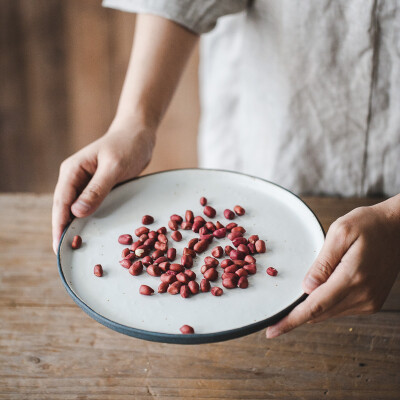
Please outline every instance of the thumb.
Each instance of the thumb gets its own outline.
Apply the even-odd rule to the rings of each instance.
[[[86,187],[75,202],[72,204],[71,209],[72,213],[77,217],[84,217],[93,213],[100,205],[117,181],[117,177],[112,168],[99,167]]]
[[[342,258],[355,240],[356,238],[352,230],[350,225],[345,221],[341,220],[337,220],[334,224],[332,224],[328,232],[324,243],[316,259],[304,278],[302,286],[304,291],[309,294],[319,286],[326,282],[340,262]]]

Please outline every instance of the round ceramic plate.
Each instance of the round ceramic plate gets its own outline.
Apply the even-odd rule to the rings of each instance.
[[[81,219],[74,219],[66,229],[61,240],[58,253],[59,272],[66,289],[76,303],[93,318],[104,325],[121,333],[148,340],[183,344],[215,342],[242,336],[259,330],[278,321],[307,296],[303,294],[301,284],[304,276],[323,244],[324,232],[316,216],[299,198],[283,188],[264,180],[239,173],[218,170],[184,169],[163,172],[145,176],[129,181],[115,188],[92,216]],[[240,204],[247,210],[245,215],[233,220],[247,229],[246,236],[257,234],[267,243],[267,253],[255,255],[257,262],[257,273],[249,277],[249,288],[224,289],[223,296],[216,297],[208,293],[200,293],[185,299],[179,295],[157,294],[159,278],[150,276],[145,272],[135,277],[119,264],[122,249],[126,247],[118,243],[119,234],[131,234],[134,238],[134,230],[141,225],[141,217],[146,214],[152,215],[156,221],[148,227],[155,230],[162,226],[166,226],[170,216],[175,213],[184,216],[185,210],[190,209],[197,215],[203,215],[203,208],[198,201],[202,195],[208,198],[208,204],[218,210],[214,222],[218,220],[225,225],[230,222],[223,217],[224,209]],[[210,254],[213,246],[231,244],[229,239],[215,239],[207,252],[195,257],[193,269],[199,283],[202,276],[200,270],[204,257]],[[190,231],[181,230],[184,239],[178,243],[172,241],[168,230],[169,244],[177,249],[177,263],[188,240],[198,235]],[[139,288],[143,283],[155,289],[155,294],[151,296],[139,295]],[[72,237],[78,234],[83,238],[82,248],[71,250]],[[196,332],[192,335],[182,335],[178,329],[185,324],[192,326]],[[103,265],[104,275],[100,278],[92,274],[95,263]],[[267,276],[265,269],[271,265],[279,271],[276,277]],[[220,278],[211,285],[222,287]],[[222,269],[218,267],[220,277]]]

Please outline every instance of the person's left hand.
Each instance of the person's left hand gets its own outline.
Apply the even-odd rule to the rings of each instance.
[[[393,207],[393,198],[374,206],[357,208],[334,222],[328,231],[325,242],[317,258],[304,278],[303,285],[304,291],[309,294],[306,300],[293,309],[289,314],[273,326],[268,327],[266,334],[268,338],[273,338],[290,331],[306,322],[320,322],[333,317],[361,314],[370,314],[380,310],[394,283],[400,268],[400,211],[398,207],[398,198]]]

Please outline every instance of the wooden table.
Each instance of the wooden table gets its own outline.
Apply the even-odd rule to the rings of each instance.
[[[281,338],[266,341],[265,330],[240,339],[215,344],[188,346],[152,343],[124,336],[108,329],[91,319],[73,302],[64,289],[58,275],[55,257],[51,250],[50,221],[51,195],[8,195],[0,196],[0,399],[97,399],[139,399],[160,398],[189,399],[378,399],[400,399],[400,280],[398,279],[382,311],[372,316],[340,318],[321,324],[303,326]],[[372,204],[375,200],[305,198],[327,229],[334,219],[359,205]]]

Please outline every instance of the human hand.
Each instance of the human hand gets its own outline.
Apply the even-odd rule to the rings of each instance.
[[[82,149],[67,159],[61,164],[58,181],[54,193],[52,215],[53,250],[56,254],[59,241],[63,231],[71,219],[71,213],[77,217],[85,217],[93,213],[99,206],[114,185],[137,175],[143,170],[150,160],[155,140],[154,130],[139,131],[135,133],[134,128],[128,125],[124,125],[117,128],[111,128],[107,134]]]
[[[393,198],[374,206],[357,208],[339,219],[332,224],[327,234],[325,242],[317,258],[303,280],[303,290],[309,294],[306,300],[293,309],[289,314],[280,321],[266,330],[267,338],[273,338],[290,331],[306,322],[312,323],[320,322],[333,317],[361,314],[370,314],[380,310],[392,287],[400,268],[400,218],[399,195]]]

